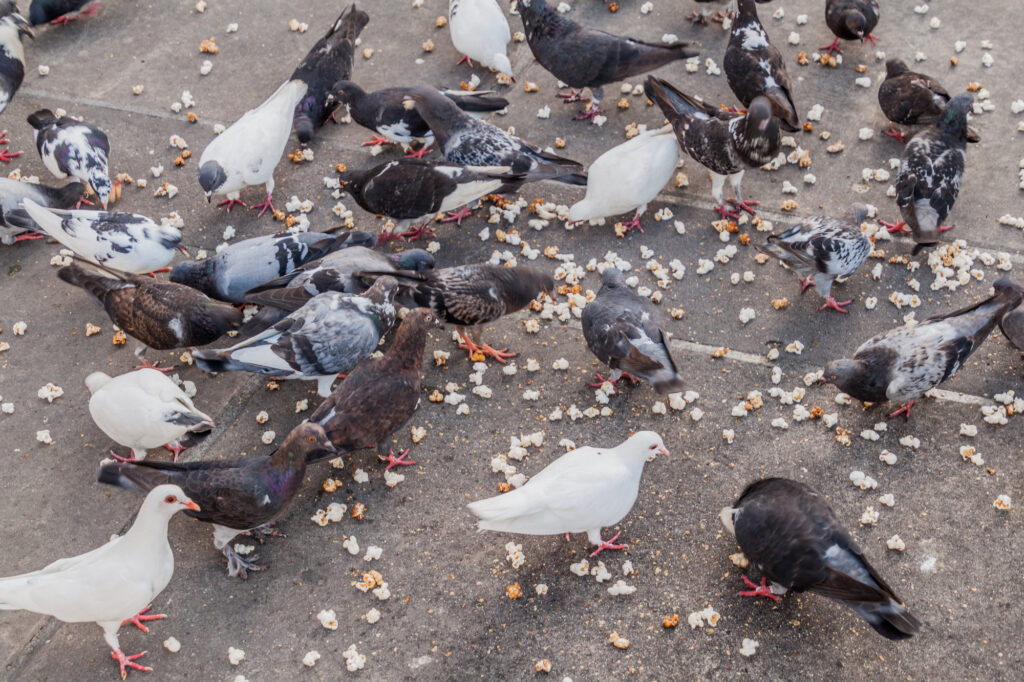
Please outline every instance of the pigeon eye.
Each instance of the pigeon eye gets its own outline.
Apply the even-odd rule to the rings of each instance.
[[[169,495],[165,498],[165,502],[169,504],[174,503],[178,500],[177,499],[174,495]]]
[[[654,450],[658,447],[654,444],[653,444],[649,446],[650,451],[651,450]]]
[[[310,442],[315,442],[316,438],[312,436],[308,436],[307,439]]]

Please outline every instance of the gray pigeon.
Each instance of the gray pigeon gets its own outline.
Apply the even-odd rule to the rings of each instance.
[[[351,295],[335,292],[320,294],[266,331],[226,349],[195,351],[193,355],[198,366],[208,372],[243,370],[290,379],[317,380],[319,396],[327,397],[337,374],[347,372],[376,349],[379,342],[395,320],[394,298],[398,285],[393,277],[381,277],[362,295]]]
[[[896,183],[896,202],[901,211],[902,221],[894,224],[879,221],[891,232],[910,232],[916,244],[912,252],[916,256],[923,248],[939,243],[939,233],[953,228],[942,225],[956,201],[962,180],[965,166],[965,151],[968,138],[967,116],[972,107],[973,97],[967,92],[953,98],[946,106],[935,124],[917,135],[907,144],[902,157]]]
[[[335,251],[353,246],[371,246],[376,243],[376,236],[362,231],[354,231],[341,236],[311,232],[259,236],[231,244],[207,260],[178,263],[171,271],[170,280],[196,289],[215,299],[235,303],[244,303],[247,291],[279,277],[287,275],[296,268]]]
[[[901,59],[891,59],[886,61],[886,78],[879,87],[877,98],[882,111],[892,123],[910,126],[935,124],[951,97],[937,80],[927,75],[911,71]],[[906,142],[908,135],[890,126],[889,130],[882,131],[884,135]],[[968,127],[967,142],[980,142],[980,135],[972,128]]]
[[[946,314],[933,317],[915,326],[902,326],[873,337],[856,349],[853,359],[833,360],[825,369],[822,382],[831,383],[858,400],[875,403],[887,400],[903,404],[890,417],[905,413],[907,420],[913,403],[928,391],[953,376],[984,341],[1007,312],[1015,309],[1022,302],[1023,288],[1005,277],[994,283],[995,294],[975,305]]]
[[[85,185],[79,182],[72,182],[60,188],[53,188],[43,185],[4,178],[0,178],[0,244],[11,245],[18,241],[45,238],[45,235],[35,232],[33,227],[18,227],[7,221],[6,216],[13,211],[21,210],[21,202],[27,198],[42,206],[59,209],[66,209],[75,205],[84,195],[86,190]]]
[[[1024,310],[1020,309],[1015,309],[1005,314],[1001,319],[999,323],[1000,328],[1004,335],[1016,349],[1024,351]]]
[[[799,274],[802,286],[801,293],[809,286],[815,286],[826,302],[818,310],[830,308],[843,313],[849,313],[843,306],[849,305],[852,301],[837,302],[831,294],[831,286],[837,277],[850,277],[867,258],[872,250],[871,240],[859,228],[869,212],[866,206],[859,204],[853,207],[853,218],[851,222],[824,215],[807,218],[779,235],[769,234],[766,246],[756,245],[757,250],[777,258]]]
[[[584,337],[591,352],[613,371],[607,380],[613,383],[624,377],[635,381],[638,376],[649,382],[659,394],[668,394],[681,391],[685,388],[671,356],[661,317],[653,303],[631,291],[626,284],[624,275],[618,268],[610,267],[602,274],[602,286],[595,299],[585,306],[581,319]],[[606,380],[596,372],[597,383],[590,386],[599,387]]]
[[[819,49],[823,51],[843,53],[838,43],[840,39],[852,41],[853,40],[868,41],[875,45],[878,40],[871,32],[876,26],[879,20],[879,6],[877,0],[826,0],[826,24],[836,37],[830,45]]]
[[[908,639],[919,631],[920,624],[866,559],[862,551],[821,495],[805,484],[782,478],[766,478],[748,485],[733,506],[721,510],[721,522],[734,536],[744,555],[764,575],[760,587],[742,575],[744,582],[753,590],[741,592],[741,596],[763,596],[776,600],[787,591],[816,593],[836,600],[851,608],[880,634],[890,640]]]

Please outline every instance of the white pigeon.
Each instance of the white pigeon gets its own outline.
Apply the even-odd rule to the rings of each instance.
[[[468,504],[468,508],[479,518],[478,529],[535,535],[587,532],[589,543],[599,546],[592,556],[605,549],[625,549],[625,545],[613,545],[619,534],[606,541],[601,539],[601,529],[618,523],[628,514],[636,500],[644,464],[657,454],[669,455],[659,434],[642,430],[616,447],[609,449],[582,447],[559,457],[519,488],[505,494]]]
[[[182,234],[178,228],[167,225],[159,225],[144,215],[121,212],[49,209],[28,198],[24,198],[21,204],[24,213],[15,210],[6,216],[7,222],[26,229],[38,229],[59,242],[85,260],[121,271],[136,274],[149,273],[162,268],[170,262],[176,249],[188,253],[181,245]]]
[[[84,380],[92,395],[89,404],[90,413],[97,426],[109,437],[120,445],[131,448],[132,460],[141,460],[146,457],[148,449],[165,446],[174,453],[175,460],[184,448],[176,441],[186,434],[209,431],[215,426],[213,419],[197,409],[193,402],[173,381],[156,369],[143,368],[113,378],[102,372],[94,372]]]
[[[103,629],[104,637],[119,665],[122,679],[126,677],[128,667],[146,671],[152,670],[133,661],[145,654],[125,655],[120,648],[117,631],[124,622],[131,622],[147,632],[141,621],[165,618],[162,614],[142,615],[153,600],[169,583],[174,571],[174,557],[167,538],[168,522],[173,514],[184,509],[199,511],[199,506],[192,502],[177,485],[160,485],[147,495],[132,526],[126,533],[91,551],[75,557],[60,559],[37,571],[0,579],[0,610],[25,610],[52,616],[67,623],[94,622]]]
[[[608,150],[595,160],[588,170],[586,196],[570,208],[568,219],[573,222],[596,219],[625,214],[635,209],[636,213],[632,220],[624,224],[627,231],[634,228],[643,231],[640,220],[648,205],[660,192],[673,176],[680,156],[678,144],[671,126],[665,126],[657,130],[650,130]]]
[[[507,55],[507,46],[511,39],[511,32],[505,15],[496,0],[449,0],[449,27],[453,46],[465,56],[458,62],[477,60],[480,64],[500,72],[509,77],[513,76],[511,63]]]
[[[266,184],[266,198],[264,202],[251,207],[261,209],[260,216],[267,210],[274,210],[271,199],[274,186],[273,173],[283,153],[292,128],[294,109],[309,87],[302,80],[285,81],[264,103],[246,113],[207,145],[201,156],[199,166],[199,180],[209,202],[213,194],[226,195],[226,200],[217,205],[227,205],[229,211],[235,203],[243,204],[240,200],[240,191],[248,186]]]

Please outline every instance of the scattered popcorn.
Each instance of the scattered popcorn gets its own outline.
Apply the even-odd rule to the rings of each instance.
[[[899,439],[899,444],[912,449],[919,449],[920,445],[919,439],[913,436],[908,435]]]
[[[630,641],[622,637],[616,632],[612,632],[609,636],[609,642],[615,647],[619,649],[627,649],[630,645]]]
[[[172,636],[167,638],[163,643],[164,648],[171,653],[176,653],[181,650],[181,645],[179,641]]]
[[[14,335],[19,336],[23,336],[27,328],[27,324],[23,321],[18,321],[12,325],[12,331]]]
[[[754,655],[759,646],[759,642],[745,637],[738,652],[741,656],[750,657]]]
[[[245,653],[243,650],[237,649],[233,647],[229,647],[228,652],[228,658],[230,665],[235,666],[239,665],[245,657]]]
[[[893,507],[895,504],[895,499],[893,493],[888,493],[880,496],[879,498],[879,502],[884,505],[888,507]]]
[[[722,438],[730,444],[734,442],[735,436],[735,431],[732,429],[724,429],[722,432]]]
[[[302,664],[306,667],[312,668],[319,660],[321,656],[318,651],[313,650],[306,653],[302,660]]]
[[[898,460],[898,456],[887,450],[883,450],[880,454],[879,459],[886,464],[892,466],[896,464]]]
[[[365,483],[369,481],[369,477],[367,473],[363,470],[361,468],[357,468],[353,474],[353,480],[357,483],[361,484]]]
[[[886,543],[888,549],[901,552],[905,550],[906,546],[905,542],[901,539],[898,534],[889,538]]]
[[[861,525],[875,525],[879,518],[879,512],[875,511],[874,508],[869,506],[865,511],[860,518]]]
[[[274,440],[277,434],[272,430],[267,430],[262,434],[261,439],[262,442],[267,445],[271,444]]]
[[[1009,511],[1012,507],[1012,501],[1009,495],[1001,494],[996,499],[993,503],[993,506],[998,509],[1004,511]]]
[[[720,614],[709,606],[702,610],[690,613],[686,619],[692,630],[701,627],[706,624],[712,627],[716,626],[720,619]]]
[[[62,388],[51,383],[48,383],[39,389],[37,393],[38,398],[47,400],[48,403],[52,403],[56,399],[64,395],[64,392]]]
[[[49,430],[40,430],[36,432],[36,440],[41,443],[49,445],[55,444],[55,442],[52,438]]]
[[[579,576],[585,576],[589,574],[589,563],[586,559],[582,559],[577,563],[571,564],[569,568],[571,572]]]
[[[317,618],[323,628],[330,630],[337,630],[339,624],[334,610],[322,610],[317,614]]]
[[[633,594],[638,589],[634,586],[628,585],[625,581],[620,579],[614,584],[608,588],[608,593],[613,596],[628,595]]]
[[[366,657],[358,653],[355,643],[347,649],[342,654],[346,664],[346,669],[350,672],[355,672],[364,668],[366,661]]]
[[[798,339],[785,347],[785,352],[798,355],[802,353],[804,346]]]

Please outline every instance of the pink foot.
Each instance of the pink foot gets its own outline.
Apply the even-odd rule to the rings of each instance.
[[[574,89],[569,93],[560,93],[556,96],[564,100],[566,104],[576,102],[588,102],[591,100],[582,96],[582,91],[578,91]]]
[[[136,461],[134,455],[134,454],[127,458],[119,455],[111,450],[110,453],[111,457],[116,461],[120,463],[130,463]]]
[[[627,233],[634,229],[638,230],[641,233],[645,233],[640,222],[640,216],[636,215],[633,219],[629,221],[621,224],[625,229]]]
[[[907,140],[907,136],[906,133],[900,131],[895,128],[895,126],[890,126],[890,128],[882,131],[883,135],[896,139],[905,144]]]
[[[724,109],[724,110],[729,113],[744,114],[748,113],[746,109],[741,109],[735,106],[731,106]]]
[[[813,277],[807,276],[806,278],[802,278],[799,280],[801,284],[801,295],[805,292],[808,287],[814,286]]]
[[[229,213],[234,205],[237,204],[243,207],[248,207],[241,200],[237,199],[227,199],[217,204],[218,208],[225,206],[227,207],[227,212]]]
[[[628,546],[624,544],[617,545],[612,543],[620,536],[621,531],[607,541],[602,540],[595,551],[591,553],[591,557],[595,556],[603,550],[625,550]]]
[[[830,54],[837,52],[842,55],[842,51],[839,45],[839,41],[838,37],[833,40],[831,44],[825,47],[818,48],[823,51],[826,51]]]
[[[597,115],[603,114],[604,110],[594,105],[592,105],[586,109],[578,116],[573,120],[587,120],[593,123],[594,119]]]
[[[422,145],[418,150],[412,151],[406,154],[404,158],[410,158],[421,159],[426,156],[430,154],[432,150],[430,146],[426,145]]]
[[[138,654],[126,656],[120,648],[112,649],[111,656],[118,661],[120,668],[120,674],[123,681],[127,675],[127,668],[130,668],[147,672],[152,671],[152,668],[133,662],[148,653],[146,650]]]
[[[462,58],[457,61],[456,66],[460,65],[463,63],[467,63],[472,69],[473,64],[469,56],[465,54]]]
[[[897,410],[889,414],[889,418],[895,417],[901,414],[905,415],[905,420],[909,421],[910,412],[911,408],[916,401],[911,400],[904,404]]]
[[[177,462],[179,455],[186,449],[179,442],[175,441],[162,446],[172,453],[174,462]]]
[[[145,368],[152,369],[156,370],[160,372],[169,372],[174,370],[176,368],[174,366],[162,368],[158,367],[159,361],[151,363],[147,360],[140,358],[142,364],[133,368],[137,370]]]
[[[15,158],[21,156],[23,152],[20,151],[11,153],[5,149],[5,150],[0,151],[0,161],[7,163],[11,162]]]
[[[871,42],[873,46],[877,44],[880,39],[873,35],[869,33],[869,34],[863,37],[862,42],[867,41]]]
[[[421,238],[435,237],[436,235],[433,231],[429,229],[429,223],[421,226],[415,226],[398,236],[401,239],[405,239],[411,242]]]
[[[751,207],[756,206],[760,203],[756,201],[736,201],[733,197],[726,200],[732,204],[735,209],[745,211],[752,216],[756,215],[755,210]]]
[[[775,601],[779,601],[779,596],[775,595],[767,584],[767,578],[763,577],[759,586],[748,579],[746,575],[742,575],[741,577],[747,586],[753,588],[752,590],[739,592],[739,596],[750,597],[767,597]]]
[[[614,388],[618,381],[625,379],[629,379],[633,386],[640,382],[637,378],[623,371],[617,380],[612,381],[610,378],[603,377],[599,372],[595,372],[595,377],[598,381],[595,383],[588,384],[589,387],[594,388],[598,388],[606,382],[611,382]],[[613,391],[617,394],[617,388]]]
[[[952,225],[947,225],[949,226],[939,226],[938,228],[938,232],[942,232],[950,230],[954,228],[956,226]]]
[[[565,541],[569,542],[570,540],[570,533],[566,532],[564,538],[565,536]]]
[[[387,471],[396,466],[408,466],[415,465],[417,462],[413,460],[407,460],[406,458],[410,451],[407,447],[401,454],[396,457],[392,451],[389,451],[389,453],[386,457],[382,458],[389,463],[385,469]]]
[[[391,241],[402,241],[402,236],[395,234],[391,229],[384,229],[378,236],[376,245],[381,246],[386,244]]]
[[[897,232],[898,233],[908,233],[912,232],[906,228],[906,223],[902,221],[895,223],[890,223],[880,220],[879,224],[885,227],[889,233]]]
[[[738,213],[727,211],[724,202],[723,204],[717,205],[714,210],[718,211],[720,215],[723,220],[727,218],[734,219],[738,219]]]
[[[80,209],[83,204],[90,206],[94,206],[93,202],[83,197],[83,198],[79,200],[76,204],[76,209]]]
[[[145,633],[148,633],[148,628],[142,624],[145,621],[151,621],[165,619],[167,615],[163,614],[146,614],[151,608],[151,606],[147,606],[134,616],[125,620],[120,624],[123,626],[130,623],[135,625]]]
[[[102,3],[98,1],[93,3],[90,7],[83,11],[79,12],[78,17],[81,18],[87,18],[95,15],[99,10]]]
[[[844,302],[837,302],[834,297],[828,296],[825,303],[818,310],[832,309],[845,314],[850,312],[843,307],[852,303],[852,299]]]
[[[272,203],[272,197],[270,193],[267,193],[265,201],[259,204],[256,204],[251,207],[253,210],[260,209],[260,211],[257,217],[261,217],[269,209],[274,214],[275,209]]]
[[[37,232],[26,232],[15,237],[15,242],[41,239],[45,239],[46,235],[41,234]]]
[[[372,139],[366,142],[362,143],[361,147],[362,146],[379,146],[389,144],[391,144],[392,141],[377,134],[374,134]]]
[[[64,15],[62,16],[50,21],[50,25],[60,25],[65,26],[79,18],[75,16]]]
[[[459,226],[461,226],[461,220],[470,216],[473,209],[468,205],[464,206],[456,212],[452,213],[452,212],[447,213],[447,217],[439,221],[445,223],[454,221]]]
[[[340,124],[340,123],[336,117],[335,112],[336,111],[331,111],[331,112],[328,116],[327,120],[334,122],[336,124]]]

